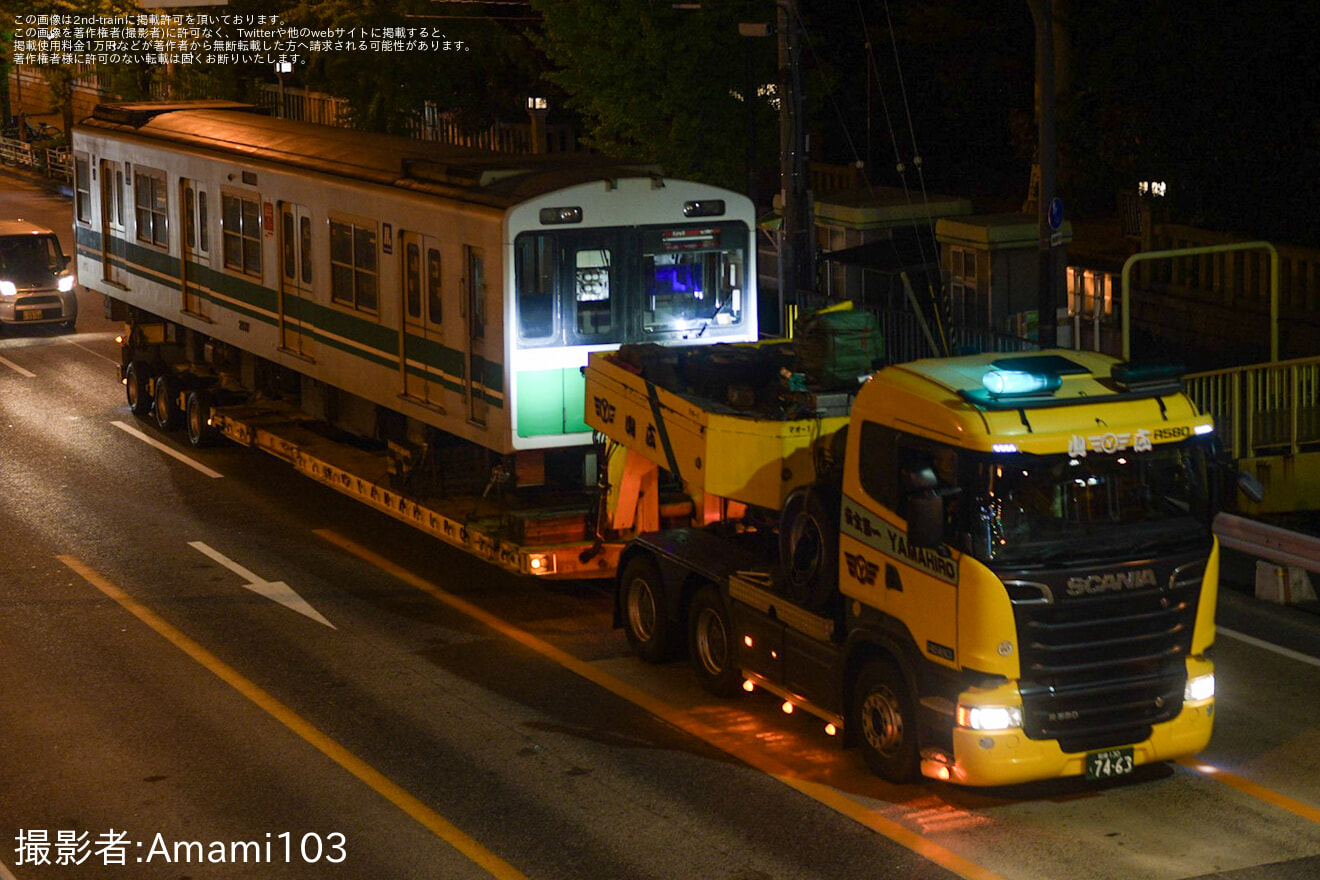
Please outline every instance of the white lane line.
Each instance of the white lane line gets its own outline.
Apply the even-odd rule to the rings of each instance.
[[[31,372],[12,361],[0,355],[0,363],[18,373],[26,378],[36,378],[36,374]]]
[[[147,435],[135,428],[121,421],[111,421],[112,425],[140,440],[152,446],[209,477],[214,478],[221,478],[223,475],[181,453],[165,444]]]
[[[118,365],[120,362],[118,358],[112,358],[98,352],[70,337],[59,337],[61,341],[67,344],[75,346],[96,357],[111,363]],[[113,334],[102,334],[108,336]],[[93,334],[85,334],[89,336]]]
[[[200,541],[191,541],[189,545],[223,566],[246,581],[243,587],[291,609],[333,629],[337,628],[307,602],[282,581],[271,582],[264,579]]]
[[[1222,627],[1217,627],[1217,632],[1243,642],[1313,666],[1320,667],[1320,658],[1275,645],[1266,641]]]

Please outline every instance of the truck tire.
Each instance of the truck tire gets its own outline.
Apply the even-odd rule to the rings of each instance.
[[[217,437],[217,431],[210,423],[212,408],[211,395],[203,389],[196,389],[187,394],[185,413],[185,424],[190,445],[199,448],[213,445]]]
[[[171,431],[179,427],[181,420],[181,415],[178,403],[179,381],[173,374],[167,372],[157,377],[155,384],[154,407],[156,425],[163,431]]]
[[[151,412],[154,402],[150,389],[151,367],[147,362],[139,360],[130,362],[125,373],[126,389],[127,400],[131,413],[136,417],[145,419]]]
[[[914,705],[911,693],[902,675],[892,662],[878,659],[870,662],[862,669],[853,692],[853,709],[851,721],[857,725],[857,740],[867,764],[873,773],[893,783],[907,783],[915,780],[919,773],[919,753]]]
[[[620,610],[627,639],[634,654],[647,662],[658,663],[670,659],[674,649],[674,628],[668,619],[665,587],[656,563],[648,555],[638,555],[630,559],[624,567],[619,583]]]
[[[714,585],[706,585],[699,589],[690,605],[688,635],[690,658],[700,683],[707,692],[723,699],[741,695],[743,678],[737,662],[737,651],[728,603]]]
[[[781,564],[784,570],[787,597],[811,611],[821,611],[836,593],[838,575],[838,531],[837,516],[825,499],[830,495],[817,487],[807,486],[794,491],[786,500],[781,515],[779,540]]]

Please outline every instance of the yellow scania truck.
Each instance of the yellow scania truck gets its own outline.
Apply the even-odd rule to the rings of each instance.
[[[705,689],[722,697],[760,688],[817,717],[861,749],[871,770],[894,783],[929,777],[974,787],[1060,777],[1108,778],[1201,750],[1211,737],[1214,709],[1213,643],[1219,556],[1211,525],[1220,476],[1213,464],[1213,424],[1185,395],[1176,371],[1131,365],[1100,354],[1059,350],[932,359],[884,367],[842,392],[787,391],[768,404],[734,382],[717,400],[682,379],[682,349],[650,361],[627,350],[592,355],[586,370],[588,422],[610,441],[611,507],[628,528],[653,525],[622,549],[615,614],[636,654],[653,663],[687,653]],[[686,509],[665,494],[665,486],[681,488]]]

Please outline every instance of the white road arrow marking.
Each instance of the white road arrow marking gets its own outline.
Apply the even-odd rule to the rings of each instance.
[[[204,543],[199,541],[192,541],[189,545],[247,581],[243,587],[272,600],[333,629],[337,628],[282,581],[271,582],[263,579]]]

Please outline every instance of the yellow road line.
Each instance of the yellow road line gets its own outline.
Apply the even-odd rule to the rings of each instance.
[[[735,738],[715,729],[682,711],[521,629],[331,530],[313,530],[318,536],[537,653],[579,676],[628,701],[689,734],[708,743],[824,805],[968,880],[1004,880],[1000,876],[847,797],[831,787],[800,777],[776,760],[754,749],[747,748]]]
[[[1178,763],[1196,772],[1207,776],[1257,799],[1289,812],[1314,823],[1320,824],[1320,810],[1232,773],[1192,758],[1182,758]]]
[[[189,637],[76,558],[60,554],[57,559],[114,601],[334,762],[357,778],[491,875],[502,880],[529,880],[524,875],[445,819],[417,798],[379,772]]]

